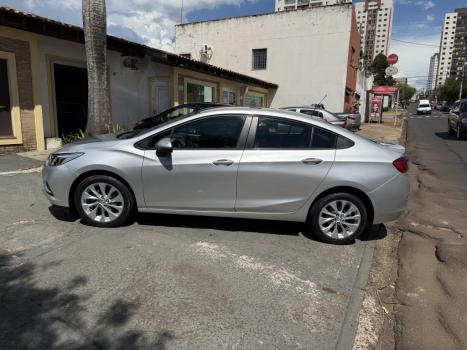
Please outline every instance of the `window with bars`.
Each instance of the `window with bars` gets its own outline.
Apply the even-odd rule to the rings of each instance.
[[[267,66],[267,49],[263,48],[265,49],[253,49],[252,52],[252,69],[255,70],[265,70]]]

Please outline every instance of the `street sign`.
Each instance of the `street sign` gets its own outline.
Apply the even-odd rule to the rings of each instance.
[[[392,95],[396,93],[398,89],[398,86],[373,86],[372,92],[376,95]]]
[[[393,65],[397,63],[399,58],[398,55],[394,54],[390,54],[387,58],[387,62],[389,65]]]
[[[397,74],[398,73],[398,69],[394,66],[390,66],[386,68],[385,72],[387,76],[393,76]]]

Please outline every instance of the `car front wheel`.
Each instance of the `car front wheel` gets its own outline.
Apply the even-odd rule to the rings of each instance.
[[[309,224],[313,234],[319,239],[324,242],[334,244],[346,244],[351,243],[364,232],[368,224],[367,211],[364,204],[357,196],[347,193],[333,193],[325,196],[317,201],[313,206],[310,212],[309,220]]]
[[[134,200],[132,194],[126,185],[114,178],[106,175],[94,175],[85,179],[78,185],[74,194],[74,202],[76,210],[85,223],[99,227],[111,227],[118,226],[126,222],[132,214],[134,209]]]

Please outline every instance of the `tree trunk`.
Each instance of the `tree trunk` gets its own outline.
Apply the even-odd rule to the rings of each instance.
[[[106,22],[106,11],[105,0],[83,0],[82,7],[84,31],[88,81],[88,116],[86,134],[90,136],[107,133],[110,131],[111,122],[109,92],[109,79],[107,69],[107,45]]]

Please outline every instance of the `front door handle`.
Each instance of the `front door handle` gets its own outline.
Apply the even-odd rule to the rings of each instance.
[[[232,160],[226,159],[219,159],[221,160],[214,161],[213,164],[217,166],[229,166],[233,164],[234,162]]]
[[[302,163],[309,165],[317,165],[323,162],[322,161],[321,159],[313,158],[307,158],[302,160]]]

